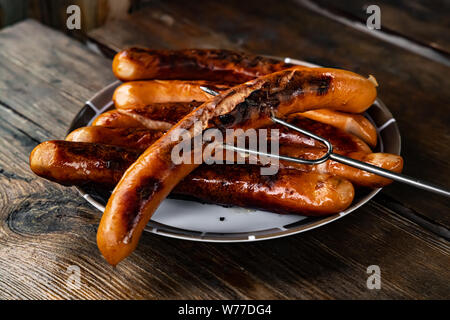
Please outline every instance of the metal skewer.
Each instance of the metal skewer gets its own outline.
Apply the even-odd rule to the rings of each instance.
[[[444,189],[438,186],[403,174],[397,173],[357,160],[334,153],[331,143],[326,139],[306,130],[297,127],[276,117],[272,116],[271,120],[276,123],[280,124],[310,137],[324,144],[327,148],[326,154],[320,158],[313,160],[304,159],[272,154],[249,149],[241,148],[225,144],[223,148],[230,150],[268,157],[304,164],[320,164],[330,159],[383,177],[419,188],[445,196],[450,197],[450,191]],[[206,87],[201,87],[202,90],[212,95],[217,95],[219,93]]]

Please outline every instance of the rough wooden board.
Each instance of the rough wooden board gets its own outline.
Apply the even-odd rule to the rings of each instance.
[[[33,176],[28,167],[28,155],[38,142],[63,135],[68,125],[63,122],[75,114],[85,99],[109,81],[109,63],[63,36],[28,20],[0,34],[0,43],[9,50],[10,56],[2,56],[0,67],[0,89],[2,99],[8,101],[9,105],[0,104],[0,140],[2,152],[0,162],[0,298],[138,298],[235,298],[239,299],[260,298],[450,298],[450,289],[447,284],[449,276],[450,250],[448,242],[429,233],[394,213],[372,203],[340,221],[304,234],[271,241],[239,244],[207,244],[166,238],[145,233],[136,252],[116,268],[110,267],[99,255],[95,241],[98,212],[89,205],[71,188],[65,188]],[[43,63],[32,59],[26,64],[16,63],[31,51],[44,53],[48,47],[47,39],[51,38],[52,50],[60,59],[38,72]],[[382,290],[367,290],[366,285],[366,267],[378,263],[382,273]],[[97,65],[96,73],[104,74],[103,85],[101,78],[87,77],[81,86],[78,73],[66,68],[72,65],[82,70],[92,63]],[[81,289],[70,290],[67,284],[70,274],[66,269],[73,264],[81,269]],[[32,32],[37,41],[14,48],[17,37]],[[68,46],[79,53],[74,56],[62,54]],[[59,103],[66,103],[67,108],[57,109]],[[55,103],[40,103],[43,97]],[[77,87],[73,92],[65,85]]]
[[[198,25],[196,21],[192,21],[182,18],[176,18],[155,7],[149,9],[136,11],[129,18],[112,21],[108,23],[106,29],[101,28],[92,30],[88,35],[91,40],[100,44],[107,44],[107,48],[117,52],[123,48],[135,45],[158,48],[187,48],[191,47],[198,48],[225,48],[234,49],[239,48],[239,45],[228,39],[226,36]]]
[[[381,0],[376,1],[360,0],[340,1],[320,0],[316,0],[315,3],[338,14],[346,14],[359,20],[365,22],[369,16],[366,12],[367,6],[374,4],[380,6],[381,16],[381,22],[382,30],[392,31],[418,42],[444,52],[450,53],[450,20],[447,15],[450,11],[450,2],[445,0],[432,1],[406,0],[397,1]]]
[[[186,3],[182,1],[171,1],[170,5],[163,2],[154,1],[138,16],[133,14],[118,27],[111,23],[89,34],[92,40],[112,49],[122,48],[132,44],[151,45],[155,48],[184,48],[187,44],[195,43],[195,39],[189,39],[189,34],[183,34],[183,41],[177,42],[167,38],[172,29],[175,35],[182,24],[196,24],[196,29],[205,34],[215,34],[220,38],[225,37],[226,41],[219,43],[203,38],[203,47],[229,48],[237,46],[248,51],[272,55],[287,56],[302,59],[326,66],[343,68],[364,74],[373,74],[380,84],[379,95],[393,113],[399,124],[402,137],[402,154],[405,159],[405,173],[444,186],[450,187],[450,134],[448,106],[450,102],[450,88],[449,68],[322,17],[293,2],[253,1],[229,1],[225,4],[219,2],[199,1]],[[439,196],[396,183],[382,191],[418,214],[447,229],[450,225],[449,200]],[[169,25],[158,22],[158,16],[174,22]],[[147,25],[158,26],[159,32],[148,32]],[[122,27],[129,23],[133,25],[132,29]]]

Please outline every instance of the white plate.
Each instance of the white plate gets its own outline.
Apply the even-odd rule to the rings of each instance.
[[[308,217],[296,215],[284,215],[256,210],[252,210],[235,207],[230,208],[184,200],[166,199],[158,209],[147,226],[146,231],[174,238],[211,242],[239,242],[271,239],[303,232],[321,226],[338,219],[357,209],[376,195],[381,189],[358,191],[352,204],[347,210],[330,216],[322,217]],[[401,142],[399,131],[394,118],[382,101],[377,99],[373,105],[367,110],[366,115],[375,125],[378,131],[378,145],[374,152],[386,152],[394,154],[400,154]],[[115,89],[121,83],[117,81],[104,88],[88,101],[74,119],[69,129],[69,133],[77,128],[88,125],[101,113],[113,108],[112,96]],[[108,190],[96,189],[89,187],[77,188],[85,199],[102,212],[109,196]],[[301,60],[285,58],[285,62],[313,67],[318,66]]]

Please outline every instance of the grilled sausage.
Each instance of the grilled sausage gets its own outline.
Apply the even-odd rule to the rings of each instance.
[[[144,125],[146,128],[158,130],[169,130],[171,127],[201,104],[200,102],[180,103],[173,102],[171,103],[154,103],[143,107],[122,109],[118,109],[118,112],[129,117],[130,117]]]
[[[119,110],[117,112],[130,117],[139,122],[144,126],[150,129],[159,130],[169,130],[172,126],[197,107],[200,103],[166,103],[162,104],[152,104],[145,107]],[[334,147],[336,151],[355,152],[360,151],[369,153],[371,151],[367,144],[357,137],[333,126],[310,120],[303,117],[303,113],[293,115],[287,120],[292,124],[315,133],[330,141]],[[278,129],[280,134],[279,139],[279,143],[288,145],[299,144],[319,148],[324,146],[321,143],[307,136],[277,124],[272,124],[267,127],[268,131],[267,137],[271,137],[270,130],[274,129]]]
[[[205,83],[198,82],[196,86],[191,82],[175,81],[138,81],[126,83],[117,88],[114,98],[117,109],[124,109],[123,114],[137,108],[139,110],[144,106],[151,109],[157,107],[154,102],[172,102],[173,106],[173,110],[178,116],[178,120],[191,111],[182,103],[173,103],[179,101],[189,102],[194,101],[204,102],[212,97],[200,89],[200,85],[208,87],[217,91],[222,91],[226,86],[220,88],[216,85],[209,85]],[[319,109],[302,113],[303,117],[331,125],[350,133],[358,137],[373,147],[377,145],[377,133],[375,128],[370,121],[363,116],[358,114],[353,114],[324,109]],[[173,121],[177,122],[174,115],[171,115]]]
[[[329,160],[321,164],[313,165],[300,164],[286,161],[280,161],[280,168],[287,169],[295,169],[303,171],[329,174],[342,177],[347,179],[357,186],[376,188],[385,186],[393,182],[392,181],[369,172],[357,169],[332,160]],[[348,157],[386,169],[390,171],[400,173],[403,168],[403,160],[401,156],[392,154],[384,153],[345,152],[336,152]],[[300,158],[312,160],[320,158],[325,153],[315,148],[301,148],[289,146],[284,146],[280,148],[280,154],[284,154],[296,158]]]
[[[79,142],[61,141],[46,141],[36,146],[30,155],[30,168],[36,174],[49,180],[65,185],[81,185],[91,181],[102,185],[109,186],[119,180],[125,171],[138,157],[139,153],[132,150],[127,150],[119,147],[108,145]]]
[[[114,127],[117,128],[146,128],[141,122],[123,114],[119,113],[119,111],[114,109],[101,114],[93,121],[92,126]]]
[[[265,75],[294,66],[277,60],[245,53],[226,50],[203,49],[169,50],[154,50],[138,48],[130,48],[117,53],[113,61],[113,71],[117,78],[123,81],[151,79],[155,79],[170,80],[174,79],[185,80],[205,80],[226,82],[238,84],[260,76]]]
[[[126,114],[129,114],[146,126],[149,130],[138,128],[119,128],[97,127],[86,127],[77,129],[66,138],[65,140],[85,142],[102,143],[139,149],[147,148],[156,140],[148,139],[149,135],[158,139],[164,132],[172,127],[177,118],[169,114],[167,116],[163,113],[159,114],[154,110],[143,108],[141,109],[128,109]],[[343,154],[354,152],[372,153],[370,149],[363,141],[356,137],[332,126],[304,118],[300,115],[296,115],[288,121],[293,125],[310,131],[330,141],[336,153]],[[272,134],[271,131],[276,128],[279,132],[278,139],[278,143],[283,145],[303,147],[324,148],[325,146],[320,142],[305,135],[278,124],[271,124],[267,129],[267,137],[270,142]],[[155,121],[151,117],[159,119]]]
[[[344,154],[352,152],[357,152],[370,153],[372,152],[369,146],[359,138],[347,132],[333,126],[308,119],[303,117],[303,114],[296,114],[291,117],[289,117],[288,122],[298,127],[314,133],[326,139],[332,144],[333,148],[336,153]],[[292,146],[295,145],[295,141],[297,141],[303,145],[318,148],[324,147],[320,142],[307,136],[281,125],[276,124],[269,127],[272,129],[278,129],[280,133],[280,143]]]
[[[332,110],[322,109],[317,110],[311,110],[301,114],[301,116],[320,122],[328,124],[341,129],[354,135],[358,137],[367,143],[372,147],[375,147],[377,143],[377,134],[376,129],[372,123],[366,118],[362,115],[358,114],[354,114],[344,113]]]
[[[203,86],[210,88],[218,92],[222,92],[230,88],[230,85],[218,84],[206,81],[181,81],[173,80],[169,81],[161,80],[152,80],[150,81],[138,81],[126,82],[116,88],[113,95],[113,99],[116,109],[123,109],[135,107],[140,107],[154,103],[181,102],[188,102],[197,101],[201,102],[206,101],[213,96],[203,91],[200,87]]]
[[[133,149],[126,147],[127,137],[122,142],[117,135],[118,131],[112,130],[98,134],[92,134],[88,131],[82,134],[73,135],[69,143],[65,144],[59,141],[47,142],[38,146],[30,158],[32,169],[40,176],[64,185],[78,185],[90,182],[102,184],[107,186],[114,187],[127,168],[132,164],[149,144],[142,139],[140,144],[135,142]],[[322,164],[316,165],[299,164],[286,161],[280,161],[280,169],[297,170],[303,172],[312,172],[337,176],[344,178],[359,186],[372,187],[382,187],[388,185],[391,181],[373,174],[353,168],[337,162],[330,160]],[[401,172],[403,164],[401,156],[381,153],[350,152],[343,155],[381,167],[394,172]],[[304,147],[280,146],[280,153],[288,156],[309,159],[317,159],[325,153],[317,148]],[[107,139],[103,141],[97,137],[108,137],[113,136],[111,140]],[[103,144],[107,141],[110,145]],[[111,141],[115,141],[114,147]]]
[[[82,127],[69,134],[66,140],[70,141],[108,144],[131,149],[135,152],[142,152],[158,139],[165,132],[142,129],[128,128]],[[358,144],[358,140],[346,139],[345,133],[340,137],[338,129],[319,123],[315,123],[307,118],[301,120],[313,123],[307,129],[332,141],[335,152],[365,162],[396,172],[401,172],[403,164],[401,156],[380,153],[372,154]],[[305,172],[314,172],[331,174],[343,177],[360,186],[373,187],[387,186],[391,181],[370,173],[356,169],[334,161],[330,160],[320,165],[306,165],[283,161],[279,164],[281,168],[296,169]],[[324,151],[320,146],[309,143],[311,139],[298,133],[292,131],[288,134],[280,134],[280,154],[293,157],[309,159],[317,159],[324,155]]]
[[[115,128],[96,126],[92,126],[88,127],[82,127],[75,130],[69,134],[66,138],[67,141],[87,142],[96,143],[102,143],[131,149],[142,152],[163,135],[166,131],[135,128]]]
[[[320,107],[349,112],[361,113],[373,103],[376,96],[375,85],[367,79],[351,72],[342,70],[321,68],[292,68],[264,76],[232,88],[203,104],[185,117],[162,137],[148,148],[125,173],[114,190],[107,204],[98,229],[97,244],[104,257],[110,264],[115,265],[131,253],[135,248],[145,226],[161,202],[181,180],[196,168],[199,164],[191,163],[174,164],[171,159],[172,149],[178,144],[175,138],[179,137],[180,129],[188,130],[195,137],[208,127],[215,127],[220,129],[233,128],[260,128],[269,123],[271,114],[282,118],[290,114],[309,111]]]
[[[323,137],[331,142],[335,152],[365,162],[396,172],[402,172],[403,161],[400,156],[383,153],[372,154],[367,145],[359,139],[336,128],[295,115],[290,122],[295,125],[310,131]],[[76,130],[67,136],[66,140],[71,141],[109,144],[142,152],[163,135],[165,131],[159,131],[135,128],[82,127]],[[281,161],[281,168],[297,169],[305,172],[310,171],[331,174],[343,177],[360,186],[373,187],[382,187],[392,182],[373,174],[350,167],[334,161],[330,160],[320,165],[301,165],[290,162]],[[280,132],[279,140],[280,146],[280,154],[298,158],[315,159],[319,158],[323,155],[322,146],[319,142],[302,134],[274,124],[271,128],[278,128]],[[270,138],[270,128],[268,134]]]
[[[261,176],[259,166],[247,165],[205,165],[198,168],[180,182],[172,192],[177,195],[183,195],[193,197],[202,201],[224,205],[234,205],[247,208],[253,208],[282,213],[299,214],[313,216],[332,214],[346,209],[353,201],[354,189],[351,183],[345,179],[339,177],[309,172],[305,173],[297,170],[279,170],[274,176]]]
[[[307,173],[296,170],[280,170],[275,176],[260,176],[259,171],[260,167],[252,165],[206,165],[198,168],[179,183],[171,194],[193,197],[204,202],[215,203],[228,206],[232,205],[250,208],[254,208],[282,213],[310,215],[323,215],[338,212],[349,206],[354,196],[354,190],[352,184],[345,179],[324,174]],[[30,158],[31,169],[38,175],[47,179],[66,185],[81,185],[89,182],[100,183],[111,188],[120,180],[120,171],[131,165],[138,155],[128,150],[106,145],[61,141],[49,141],[41,144],[35,148]]]

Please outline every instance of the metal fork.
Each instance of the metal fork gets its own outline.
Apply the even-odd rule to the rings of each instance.
[[[249,149],[241,148],[225,144],[222,147],[226,149],[251,154],[274,158],[282,160],[311,165],[322,163],[330,159],[356,168],[362,170],[399,182],[403,183],[425,190],[439,194],[450,198],[450,191],[444,189],[434,184],[423,181],[403,174],[397,173],[357,160],[334,153],[332,144],[326,139],[306,130],[300,128],[282,120],[276,117],[272,116],[271,119],[274,123],[278,123],[312,138],[322,143],[327,147],[327,151],[325,155],[317,159],[311,160],[267,153]],[[206,87],[201,87],[202,90],[214,96],[218,95],[219,93]]]

